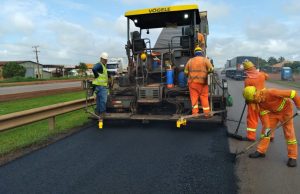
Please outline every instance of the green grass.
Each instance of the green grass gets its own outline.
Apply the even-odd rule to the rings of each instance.
[[[26,77],[15,77],[9,78],[2,80],[0,80],[0,83],[6,83],[29,82],[41,81],[58,80],[67,80],[69,79],[74,80],[78,80],[76,79],[80,80],[88,78],[92,78],[94,76],[85,76],[87,77],[81,76],[72,76],[68,77],[53,77],[49,79],[45,79],[41,78],[39,79],[30,77],[24,78]]]
[[[53,95],[27,99],[21,99],[13,101],[5,102],[1,102],[0,105],[0,115],[7,114],[11,113],[40,107],[59,103],[64,102],[80,99],[85,98],[85,91],[81,91],[77,92],[68,93]]]
[[[56,127],[53,131],[48,129],[48,120],[45,120],[19,127],[6,131],[0,133],[0,156],[5,154],[37,143],[42,142],[52,136],[68,131],[68,129],[83,125],[88,122],[88,115],[82,110],[78,110],[73,112],[67,113],[56,117]]]
[[[22,77],[13,77],[11,78],[5,79],[0,81],[0,83],[4,83],[17,82],[28,82],[35,81],[39,81],[41,80],[42,81],[46,79],[41,79],[39,80],[35,78],[29,77],[28,78]]]
[[[269,82],[274,83],[281,85],[294,87],[299,88],[300,88],[300,82],[287,81],[275,80],[268,80]]]

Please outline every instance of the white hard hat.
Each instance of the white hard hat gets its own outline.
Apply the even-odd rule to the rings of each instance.
[[[108,60],[108,53],[104,52],[102,52],[100,58],[107,60]]]

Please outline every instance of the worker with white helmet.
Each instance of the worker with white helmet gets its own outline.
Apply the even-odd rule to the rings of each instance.
[[[95,88],[96,98],[96,106],[95,113],[100,116],[100,119],[102,119],[106,111],[106,106],[108,91],[108,75],[106,66],[108,59],[108,55],[106,52],[102,52],[100,56],[100,62],[96,63],[93,68],[92,70],[95,78],[93,81],[93,84]]]

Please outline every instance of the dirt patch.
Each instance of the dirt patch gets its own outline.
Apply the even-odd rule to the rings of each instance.
[[[0,102],[10,101],[20,99],[30,98],[44,96],[58,94],[70,92],[75,92],[84,90],[80,87],[71,87],[69,88],[65,88],[49,90],[45,90],[29,92],[20,93],[14,94],[10,94],[0,95]]]
[[[66,132],[57,134],[47,138],[46,140],[42,140],[39,142],[34,143],[25,147],[21,148],[9,153],[2,155],[0,155],[0,166],[2,166],[14,160],[22,157],[27,155],[34,151],[38,150],[56,142],[63,139],[68,137],[81,131],[85,129],[94,125],[95,125],[95,122],[91,121],[86,124],[85,125],[76,127],[71,129]]]

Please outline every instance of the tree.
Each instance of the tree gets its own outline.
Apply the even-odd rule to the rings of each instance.
[[[84,76],[88,75],[86,73],[87,69],[88,69],[86,64],[81,62],[80,63],[78,67],[79,71],[82,77],[84,74]]]
[[[6,78],[10,78],[18,76],[23,77],[24,77],[26,72],[26,68],[20,65],[15,62],[10,62],[6,64],[3,67],[3,77]]]
[[[261,58],[258,58],[257,61],[257,66],[261,68],[267,66],[268,64],[266,60]]]
[[[278,63],[277,59],[274,57],[269,57],[267,63],[268,61],[269,66],[271,66]]]
[[[289,67],[294,71],[292,72],[298,73],[300,68],[300,62],[298,61],[293,61],[295,62],[291,62],[284,64],[285,67]]]
[[[280,63],[285,61],[285,58],[281,56],[281,57],[278,58],[278,62]]]

